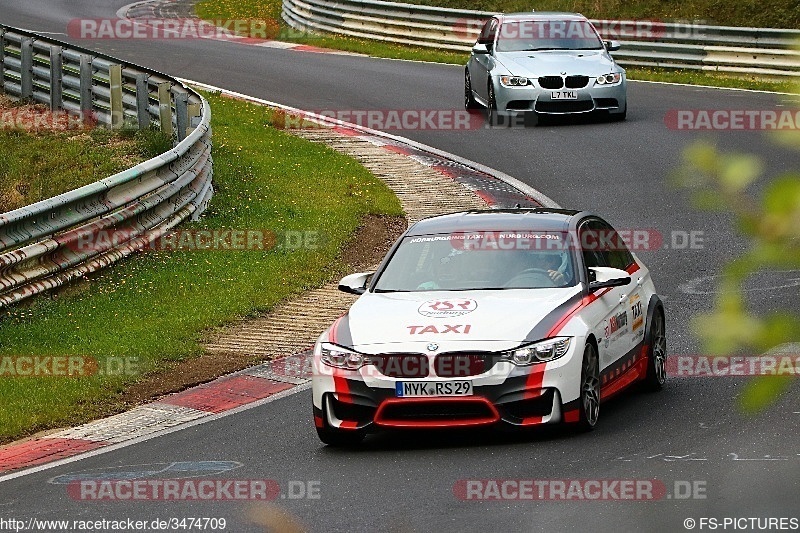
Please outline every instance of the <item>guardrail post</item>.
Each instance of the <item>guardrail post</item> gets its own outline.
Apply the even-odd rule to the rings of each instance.
[[[6,30],[0,27],[0,92],[4,92],[4,87],[5,83],[4,76],[5,46],[5,34]]]
[[[92,90],[93,78],[92,57],[83,53],[80,57],[80,101],[81,109],[84,115],[93,111],[93,103]]]
[[[62,86],[62,78],[63,74],[62,65],[62,47],[58,46],[50,46],[50,81],[51,85],[50,94],[50,108],[52,111],[61,110],[63,105]]]
[[[193,129],[200,125],[202,117],[202,107],[200,103],[188,104],[187,111],[188,119],[190,128]]]
[[[188,95],[185,93],[177,93],[175,96],[175,106],[177,135],[177,141],[180,142],[186,137],[188,124]]]
[[[149,102],[148,75],[144,73],[136,74],[136,91],[137,113],[137,121],[138,129],[141,130],[149,128],[150,124]]]
[[[33,76],[32,72],[33,60],[33,39],[30,37],[24,37],[21,41],[21,98],[26,99],[31,98],[33,90]]]
[[[158,83],[159,114],[161,131],[167,136],[171,137],[173,133],[171,99],[171,83],[169,82]]]
[[[110,104],[111,124],[111,128],[114,130],[123,128],[124,123],[124,114],[122,98],[122,65],[109,65]]]

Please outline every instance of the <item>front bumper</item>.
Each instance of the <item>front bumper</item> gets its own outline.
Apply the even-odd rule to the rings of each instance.
[[[533,85],[529,85],[518,87],[505,87],[496,79],[494,80],[497,109],[499,113],[516,113],[533,112],[556,115],[587,113],[603,110],[612,113],[623,113],[626,109],[626,81],[624,77],[618,85],[610,86],[594,85],[594,81],[590,81],[587,87],[576,89],[563,88],[559,89],[548,89],[540,86],[536,79],[532,80]],[[553,99],[553,92],[574,91],[578,94],[576,99]]]
[[[440,378],[435,376],[421,379],[395,378],[382,375],[370,365],[356,371],[320,367],[321,363],[315,358],[315,370],[312,382],[315,424],[320,428],[326,424],[333,428],[370,431],[385,428],[446,428],[490,426],[494,425],[527,426],[577,421],[583,343],[575,338],[567,354],[552,362],[518,367],[509,362],[498,362],[486,373],[464,378]],[[471,380],[473,394],[469,396],[398,397],[396,392],[397,381],[462,381]]]

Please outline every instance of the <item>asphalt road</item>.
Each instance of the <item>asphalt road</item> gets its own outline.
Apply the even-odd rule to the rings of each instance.
[[[800,406],[796,387],[772,409],[756,417],[744,417],[735,405],[743,381],[730,378],[672,379],[661,394],[629,394],[603,406],[599,428],[587,436],[548,432],[513,436],[481,433],[383,435],[370,440],[360,451],[331,450],[319,445],[310,420],[310,394],[306,392],[179,432],[0,484],[0,515],[79,519],[186,516],[227,517],[230,531],[260,531],[250,518],[251,505],[238,503],[89,502],[72,500],[63,486],[46,482],[55,476],[87,470],[176,461],[235,461],[243,465],[219,477],[275,479],[285,491],[290,481],[320,481],[320,499],[275,500],[313,530],[460,531],[566,529],[683,531],[686,517],[800,517],[797,494],[800,477]],[[655,228],[667,237],[673,232],[703,231],[702,249],[662,249],[638,254],[647,262],[666,304],[670,354],[700,353],[688,327],[691,316],[710,307],[714,288],[699,282],[700,294],[687,294],[681,285],[712,275],[747,245],[731,228],[728,216],[695,211],[684,192],[669,185],[669,172],[678,164],[682,148],[701,135],[667,129],[663,118],[670,109],[772,109],[785,104],[779,97],[766,94],[634,83],[629,86],[629,120],[618,124],[571,122],[521,129],[478,129],[466,131],[406,131],[397,133],[501,170],[539,189],[565,207],[592,209],[622,228]],[[174,75],[306,109],[458,109],[462,105],[462,67],[297,52],[207,41],[72,41]],[[706,499],[664,499],[656,502],[460,501],[452,491],[457,480],[486,478],[589,479],[657,479],[672,491],[675,482],[697,482],[705,488]],[[64,34],[69,19],[112,17],[125,0],[29,0],[24,3],[0,0],[0,21],[69,40]],[[779,147],[757,132],[727,132],[708,137],[726,150],[750,151],[764,157],[768,176],[799,165],[797,154]],[[777,275],[751,287],[748,303],[760,313],[781,308],[800,309],[796,272]],[[755,185],[754,194],[767,182]]]

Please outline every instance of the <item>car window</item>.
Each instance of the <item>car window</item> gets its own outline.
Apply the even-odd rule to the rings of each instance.
[[[579,231],[579,240],[584,262],[586,268],[597,267],[606,267],[610,266],[606,252],[599,247],[599,235],[600,229],[599,222],[592,220],[582,224]]]
[[[608,256],[609,266],[623,270],[626,270],[634,261],[633,257],[626,245],[624,241],[612,227],[606,224],[601,224],[601,227],[609,236],[608,240],[613,243],[608,252]]]
[[[518,51],[561,50],[598,50],[603,49],[602,41],[591,23],[586,20],[529,20],[525,21],[512,21],[504,22],[500,28],[497,44],[497,51]]]
[[[599,220],[591,220],[582,224],[579,234],[581,247],[584,261],[586,267],[610,267],[625,270],[634,262],[633,257],[620,235],[609,225]]]
[[[554,288],[571,286],[576,283],[572,255],[564,244],[567,238],[556,232],[540,232],[529,230],[511,232],[481,232],[465,234],[444,234],[407,237],[401,242],[375,284],[377,292],[443,290],[484,290]]]
[[[481,44],[492,45],[494,41],[497,32],[498,24],[497,19],[492,18],[487,21],[482,28],[477,42]]]

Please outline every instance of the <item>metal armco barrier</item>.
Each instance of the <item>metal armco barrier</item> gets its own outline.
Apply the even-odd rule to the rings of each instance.
[[[196,218],[206,207],[212,195],[211,117],[209,104],[201,95],[174,79],[147,69],[122,63],[112,58],[14,28],[0,25],[0,89],[10,98],[28,100],[48,105],[52,111],[63,110],[89,117],[112,128],[158,126],[178,143],[169,151],[134,167],[96,182],[16,210],[0,214],[0,308],[60,285],[106,266],[141,248],[187,218]]]
[[[691,23],[665,23],[642,21],[621,21],[591,20],[604,38],[620,40],[623,47],[612,55],[622,65],[651,67],[682,68],[771,76],[800,76],[800,51],[792,48],[800,41],[800,30],[710,26]],[[480,11],[462,10],[371,0],[283,0],[282,17],[287,24],[300,31],[325,32],[370,39],[457,51],[469,51],[476,40],[483,21],[495,13]]]

